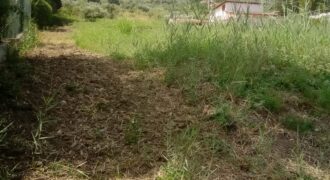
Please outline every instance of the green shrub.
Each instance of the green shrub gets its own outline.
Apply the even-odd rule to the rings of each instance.
[[[52,6],[47,2],[49,1],[43,0],[33,0],[32,3],[32,16],[39,27],[45,27],[49,25],[50,25],[51,20],[53,12]]]
[[[137,6],[137,8],[138,9],[144,12],[149,12],[150,11],[150,7],[149,7],[145,5],[141,5]]]
[[[33,48],[37,45],[38,39],[38,32],[37,25],[33,22],[30,21],[28,26],[26,30],[25,29],[25,33],[21,42],[19,45],[19,49],[20,53],[24,53],[28,51],[29,49]]]
[[[299,117],[290,115],[290,116],[285,117],[282,121],[283,126],[287,128],[288,129],[302,133],[309,132],[307,131],[312,131],[314,129],[314,125],[313,124],[310,120],[301,118]]]
[[[119,6],[118,6],[114,4],[104,4],[103,7],[107,12],[108,15],[106,16],[109,18],[113,18],[117,15],[120,10],[119,11]]]
[[[58,11],[62,6],[62,4],[61,0],[47,0],[47,1],[52,7],[54,13]]]
[[[99,5],[100,4],[94,3],[88,3],[88,6],[84,10],[83,15],[84,13],[84,18],[90,21],[94,21],[99,18],[103,18],[107,16],[108,15],[106,10]]]

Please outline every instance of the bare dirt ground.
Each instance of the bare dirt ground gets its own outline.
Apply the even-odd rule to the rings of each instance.
[[[39,46],[25,55],[28,62],[32,67],[30,80],[24,83],[24,97],[29,107],[9,114],[14,114],[16,132],[12,133],[14,141],[11,148],[0,149],[3,153],[0,157],[0,163],[6,163],[11,165],[13,173],[17,173],[16,179],[155,179],[167,171],[167,179],[174,179],[187,172],[196,173],[186,177],[208,179],[284,179],[294,179],[300,175],[297,170],[301,169],[321,179],[329,178],[328,168],[318,168],[317,159],[313,164],[313,157],[321,159],[318,153],[325,152],[325,156],[329,151],[316,152],[320,143],[308,137],[300,141],[309,143],[306,151],[311,152],[302,157],[294,153],[298,139],[294,132],[285,132],[275,120],[276,116],[263,113],[249,113],[239,109],[235,109],[256,127],[231,124],[224,128],[209,119],[209,115],[213,113],[212,106],[207,97],[214,92],[212,88],[205,85],[200,94],[203,100],[194,104],[187,102],[180,89],[166,86],[164,82],[164,73],[162,69],[144,70],[137,70],[132,63],[115,61],[77,48],[72,40],[70,28],[66,27],[52,31],[42,32]],[[327,158],[322,157],[323,161],[328,162]],[[243,106],[241,102],[232,102]],[[33,143],[21,145],[28,141]],[[183,134],[179,139],[175,137]],[[311,158],[308,162],[305,157]],[[16,142],[21,147],[15,146]],[[260,121],[261,126],[257,126]]]

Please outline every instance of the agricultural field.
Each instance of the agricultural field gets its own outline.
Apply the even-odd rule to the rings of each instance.
[[[31,40],[36,41],[36,35],[32,31],[21,47],[23,51],[13,64],[4,65],[15,70],[0,76],[1,83],[9,77],[12,81],[6,86],[0,86],[0,91],[8,94],[4,99],[9,105],[1,104],[0,133],[0,179],[20,178],[25,179],[160,179],[165,180],[190,179],[330,179],[330,22],[325,19],[311,19],[304,13],[294,13],[284,16],[262,18],[255,22],[244,18],[215,23],[168,23],[171,4],[164,1],[164,7],[151,2],[120,5],[94,5],[80,11],[74,8],[84,8],[88,3],[63,1],[63,8],[56,14],[57,20],[66,19],[65,25],[46,28],[37,33],[38,41],[35,47],[31,49]],[[13,109],[7,96],[16,98],[21,105]],[[204,13],[197,10],[192,6],[193,13]]]

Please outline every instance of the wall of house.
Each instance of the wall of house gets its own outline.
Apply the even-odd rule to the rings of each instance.
[[[235,14],[238,13],[260,14],[264,13],[263,5],[261,4],[256,4],[238,3],[228,2],[223,5],[218,7],[219,8],[214,9],[210,16],[210,22],[214,22],[218,20],[227,20],[231,18],[231,17],[235,17]]]
[[[211,21],[220,20],[227,20],[229,18],[229,14],[222,10],[221,6],[220,8],[215,9],[212,14]]]
[[[257,4],[239,3],[227,2],[225,5],[225,10],[226,12],[237,13],[244,13],[259,14],[263,13],[263,5],[261,4]]]

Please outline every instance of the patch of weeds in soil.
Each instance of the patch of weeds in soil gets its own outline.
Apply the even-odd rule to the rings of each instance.
[[[225,104],[222,105],[217,107],[216,111],[210,118],[218,123],[228,131],[232,131],[236,130],[237,123],[235,119],[234,115],[230,106],[231,105]]]
[[[49,177],[55,177],[56,180],[56,177],[64,177],[64,179],[88,179],[89,177],[86,173],[80,170],[76,167],[70,164],[69,164],[62,162],[52,162],[42,171],[45,171]]]
[[[196,154],[199,148],[198,144],[196,140],[198,135],[198,130],[194,128],[188,128],[183,132],[173,137],[169,137],[168,142],[168,161],[166,165],[162,167],[163,175],[158,178],[163,180],[174,179],[193,179],[194,174],[194,170],[198,162],[193,158],[197,158]]]
[[[126,143],[131,145],[132,144],[138,144],[139,138],[140,140],[141,133],[140,118],[136,116],[127,124],[125,131],[125,137]]]
[[[274,141],[271,136],[265,133],[265,128],[261,128],[259,131],[258,141],[257,142],[254,147],[257,153],[266,155],[270,153],[272,148],[273,142]]]
[[[301,148],[298,142],[298,147],[296,147],[295,154],[294,166],[293,169],[295,173],[295,177],[296,179],[309,180],[315,180],[319,178],[313,177],[313,175],[305,168],[307,168],[306,165],[307,163],[304,161],[305,157],[304,153],[303,153]]]
[[[265,108],[270,111],[273,112],[279,112],[283,106],[283,104],[282,100],[276,92],[273,92],[269,90],[265,91],[264,91],[257,93],[252,97],[253,105],[254,108],[259,109]]]
[[[247,158],[249,166],[249,171],[250,171],[256,174],[260,175],[264,172],[266,167],[268,167],[268,163],[264,156],[260,154],[252,156],[247,156]]]
[[[206,153],[203,149],[202,143],[198,140],[201,135],[199,129],[194,127],[189,127],[178,134],[168,137],[168,143],[167,157],[166,155],[167,162],[161,169],[161,175],[157,178],[162,180],[179,179],[207,179],[206,177],[211,173],[210,169],[210,165],[205,163],[206,159],[202,157],[203,152]],[[225,145],[221,147],[223,144],[219,145],[219,146],[214,143],[214,148],[221,151],[226,149]]]
[[[74,94],[80,92],[81,89],[78,83],[74,82],[72,82],[65,84],[65,85],[64,87],[67,92],[70,93]]]
[[[296,116],[290,115],[284,118],[283,118],[281,122],[284,127],[290,130],[296,131],[300,133],[304,133],[309,132],[314,130],[314,126],[312,122],[310,120]]]
[[[228,142],[223,139],[221,139],[218,137],[213,136],[206,139],[207,146],[208,146],[213,153],[213,154],[220,155],[230,155],[232,151],[233,150],[231,146]]]
[[[55,102],[55,98],[56,94],[54,94],[48,97],[43,97],[43,104],[37,112],[36,114],[37,122],[37,127],[34,133],[32,133],[33,141],[35,148],[35,153],[39,153],[41,151],[42,145],[42,141],[48,138],[49,137],[43,137],[42,135],[44,127],[44,125],[50,121],[49,112],[58,104]]]

